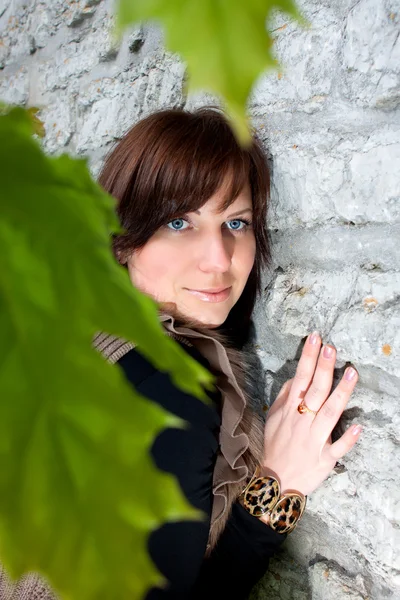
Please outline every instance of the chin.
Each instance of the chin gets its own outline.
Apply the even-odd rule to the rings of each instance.
[[[202,323],[203,327],[207,328],[208,329],[215,329],[219,327],[222,323],[217,324],[207,323]]]
[[[228,316],[229,312],[224,311],[223,315],[206,315],[206,310],[201,316],[193,313],[190,317],[201,323],[202,326],[209,329],[214,329],[220,327],[226,320]]]
[[[180,302],[175,299],[174,303],[166,301],[163,303],[167,310],[166,311],[174,315],[178,320],[187,321],[193,327],[201,327],[211,329],[219,328],[226,320],[233,306],[232,302],[224,303],[225,306],[214,304],[202,302]]]

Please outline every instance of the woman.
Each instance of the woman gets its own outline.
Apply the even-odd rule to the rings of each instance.
[[[104,335],[97,338],[97,346],[111,361],[117,362],[138,390],[191,424],[187,430],[166,429],[155,440],[151,453],[158,467],[175,475],[190,502],[208,516],[204,522],[167,523],[150,536],[149,553],[169,583],[163,590],[153,588],[147,599],[218,597],[245,598],[267,568],[269,559],[301,518],[307,495],[317,488],[357,440],[361,429],[351,427],[332,445],[331,434],[357,382],[357,372],[350,367],[330,397],[336,349],[329,345],[321,349],[321,340],[317,332],[307,338],[294,378],[285,383],[267,416],[265,427],[244,396],[243,355],[238,354],[247,337],[252,309],[260,286],[261,271],[271,261],[266,224],[269,175],[265,154],[255,135],[249,150],[240,149],[222,112],[214,108],[203,108],[192,113],[182,110],[164,110],[144,118],[127,133],[106,159],[100,178],[101,185],[118,200],[118,214],[125,232],[113,240],[116,258],[127,267],[132,283],[161,304],[160,318],[166,330],[186,351],[217,375],[217,390],[209,407],[175,388],[167,375],[159,372],[132,346]]]
[[[181,110],[165,110],[146,117],[129,131],[106,159],[99,183],[118,200],[118,213],[125,232],[114,239],[115,257],[126,266],[133,284],[161,303],[160,318],[167,334],[173,336],[188,353],[216,375],[217,387],[208,405],[176,388],[167,374],[159,372],[130,344],[103,333],[96,338],[95,345],[110,362],[118,363],[137,390],[188,422],[187,429],[165,429],[155,440],[150,453],[158,467],[175,475],[187,499],[206,515],[203,522],[166,523],[149,537],[149,554],[168,582],[166,587],[149,590],[147,600],[213,598],[244,599],[268,567],[269,558],[280,547],[303,513],[306,496],[316,489],[330,473],[336,463],[357,441],[360,430],[351,427],[332,445],[331,434],[357,382],[357,371],[349,369],[330,396],[336,351],[331,345],[321,349],[321,338],[315,333],[307,338],[294,378],[285,383],[267,414],[266,425],[246,399],[242,347],[246,339],[262,270],[271,260],[266,224],[267,200],[269,196],[269,175],[265,155],[255,136],[250,150],[242,150],[237,144],[226,119],[218,109],[206,108],[191,113]],[[15,589],[0,576],[0,598],[48,600],[54,596],[37,575],[24,577]]]

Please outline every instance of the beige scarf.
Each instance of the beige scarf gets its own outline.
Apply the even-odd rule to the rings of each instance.
[[[220,448],[215,465],[213,481],[213,492],[214,498],[206,556],[211,552],[225,526],[233,504],[245,486],[247,478],[253,474],[262,457],[263,449],[263,419],[246,398],[245,391],[250,383],[246,377],[245,356],[243,352],[229,348],[223,336],[213,330],[193,328],[187,325],[176,325],[174,316],[162,312],[160,317],[167,334],[195,346],[208,361],[216,377],[216,385],[221,394],[222,405],[220,437]],[[55,600],[54,594],[37,575],[27,574],[16,583],[11,583],[0,566],[0,600]],[[110,335],[101,333],[95,337],[94,346],[110,363],[115,363],[135,346],[131,343]]]
[[[221,394],[222,404],[220,439],[220,450],[218,454],[214,471],[213,484],[214,497],[207,553],[212,550],[225,526],[233,503],[244,488],[247,478],[252,475],[262,459],[264,430],[262,417],[254,409],[244,395],[248,386],[245,381],[244,354],[227,346],[224,336],[212,330],[193,329],[183,326],[176,326],[174,317],[165,313],[161,318],[165,329],[173,335],[181,336],[191,342],[209,362],[214,373],[218,373],[216,385]]]

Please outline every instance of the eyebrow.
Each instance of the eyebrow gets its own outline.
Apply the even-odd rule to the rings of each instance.
[[[251,208],[245,208],[236,212],[229,215],[229,218],[237,216],[242,214],[246,212],[250,212],[251,213],[253,212]],[[199,210],[195,210],[194,213],[200,215],[201,213],[201,211]]]

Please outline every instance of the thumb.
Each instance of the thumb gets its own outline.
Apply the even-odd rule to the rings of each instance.
[[[274,401],[270,405],[267,413],[268,417],[277,412],[285,403],[289,394],[294,378],[286,381],[282,386],[277,396]]]

